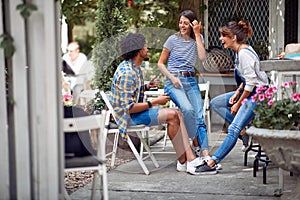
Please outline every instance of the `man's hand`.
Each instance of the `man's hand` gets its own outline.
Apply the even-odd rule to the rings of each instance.
[[[153,104],[165,105],[170,99],[170,97],[166,94],[164,94],[157,97],[157,98],[151,101],[152,105]]]
[[[156,78],[151,79],[149,83],[147,85],[148,89],[153,88],[158,88],[160,82],[159,79],[155,79],[158,77],[154,77]]]

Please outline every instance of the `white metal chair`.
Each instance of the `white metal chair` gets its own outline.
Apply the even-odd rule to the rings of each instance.
[[[108,112],[108,114],[105,121],[105,129],[104,136],[105,134],[107,138],[107,134],[113,133],[115,134],[113,148],[112,152],[106,154],[106,156],[112,155],[111,167],[112,166],[114,166],[115,159],[117,150],[119,134],[119,131],[117,127],[111,128],[110,125],[110,115],[112,115],[114,119],[114,110],[109,100],[108,95],[104,91],[100,91],[101,96],[105,103],[108,109],[107,114]],[[157,161],[151,151],[146,141],[144,140],[142,132],[149,131],[149,126],[142,125],[138,125],[136,126],[128,126],[127,128],[127,132],[136,132],[139,138],[149,155],[155,167],[158,169],[159,165]],[[131,149],[139,164],[142,168],[145,174],[149,176],[150,172],[147,168],[143,160],[139,154],[132,141],[129,136],[127,140],[126,141]]]
[[[198,84],[200,91],[200,92],[204,91],[203,107],[203,112],[204,120],[206,121],[207,129],[207,133],[210,134],[211,134],[211,128],[210,105],[209,93],[210,91],[210,81],[205,82],[207,83],[202,83]]]
[[[78,101],[76,103],[79,105],[86,105],[91,99],[95,98],[96,93],[100,90],[96,89],[94,90],[84,90],[79,94]]]
[[[64,118],[63,123],[63,130],[66,134],[70,133],[75,134],[83,134],[89,138],[92,130],[96,131],[96,135],[98,136],[98,140],[94,142],[96,142],[96,150],[94,149],[95,154],[91,153],[90,155],[82,156],[83,157],[70,156],[66,154],[65,159],[65,172],[94,170],[94,176],[92,186],[92,190],[91,199],[95,199],[96,182],[95,180],[98,174],[101,180],[99,185],[102,185],[102,190],[101,199],[108,200],[108,188],[107,171],[105,161],[105,143],[106,143],[104,135],[104,124],[106,117],[106,111],[102,111],[101,115],[91,115],[80,117]],[[65,189],[65,198],[70,200],[70,197]],[[89,151],[93,151],[88,149],[87,149]]]

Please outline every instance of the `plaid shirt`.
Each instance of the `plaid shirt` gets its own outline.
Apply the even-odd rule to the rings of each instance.
[[[110,101],[115,112],[115,119],[117,124],[119,128],[120,134],[123,140],[126,140],[128,136],[126,131],[128,122],[130,118],[129,108],[130,110],[136,102],[143,102],[144,94],[145,87],[141,69],[135,66],[134,62],[131,60],[127,61],[120,63],[114,75],[113,81],[111,89]],[[139,100],[137,100],[139,94]]]

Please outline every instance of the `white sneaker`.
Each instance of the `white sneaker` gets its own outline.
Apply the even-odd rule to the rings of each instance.
[[[187,170],[187,162],[186,162],[183,164],[181,164],[177,159],[177,165],[176,170],[179,172],[186,172]]]
[[[200,159],[207,163],[210,159],[211,161],[211,156],[204,156],[206,157],[201,157]],[[218,164],[215,165],[216,170],[221,170],[222,169],[222,165],[218,163]]]
[[[199,164],[200,160],[201,159],[197,159],[197,158],[190,162],[187,162],[187,173],[189,173],[193,175],[210,175],[218,173],[216,172],[218,171],[214,168],[212,168],[206,165],[207,164],[198,165],[196,164]]]
[[[248,148],[248,146],[243,145],[241,149],[242,152],[246,152],[246,151]]]

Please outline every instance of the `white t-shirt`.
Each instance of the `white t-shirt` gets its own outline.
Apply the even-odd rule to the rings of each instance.
[[[78,75],[81,69],[81,68],[83,65],[87,60],[87,58],[85,54],[81,53],[79,53],[79,55],[76,60],[72,62],[70,57],[68,53],[64,54],[63,58],[72,69],[75,73],[75,75]]]

